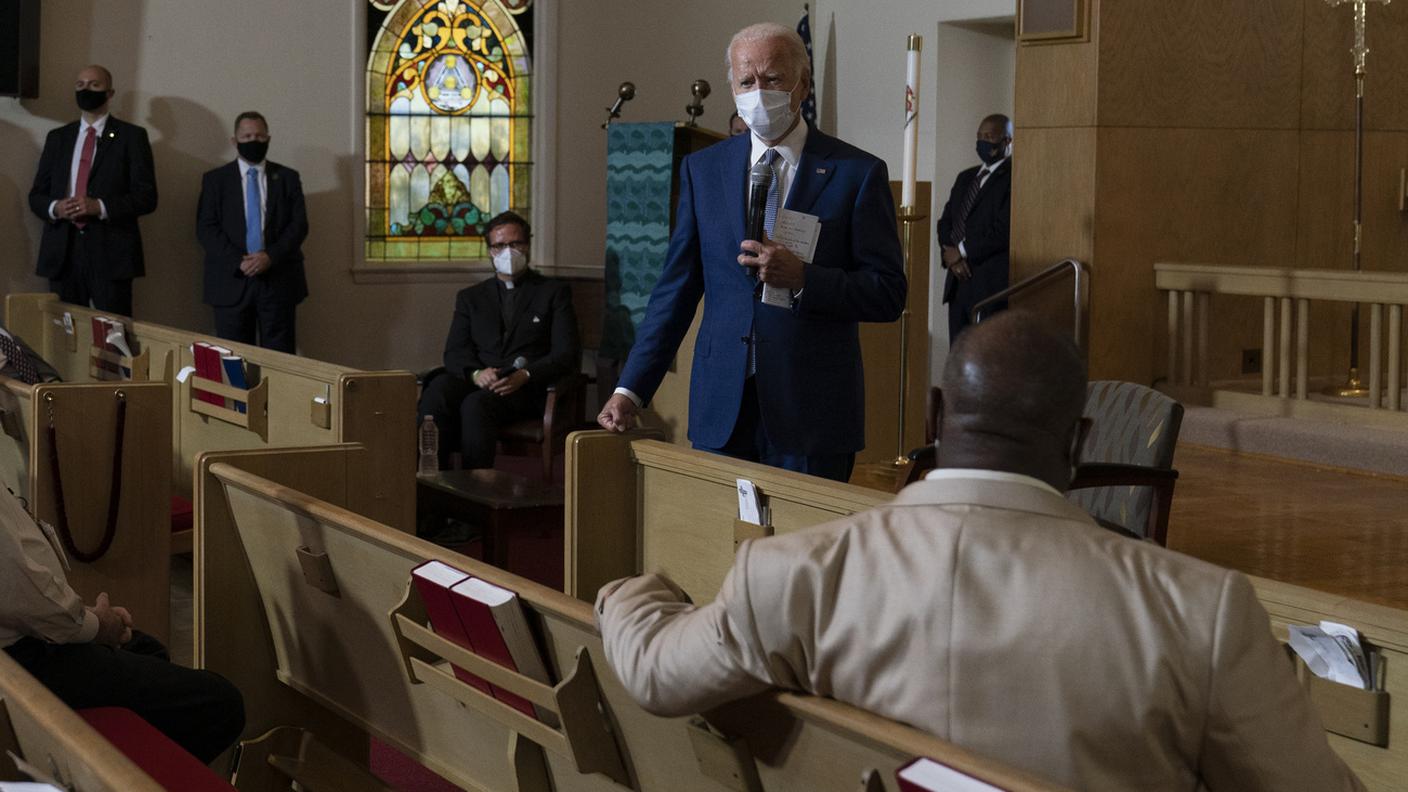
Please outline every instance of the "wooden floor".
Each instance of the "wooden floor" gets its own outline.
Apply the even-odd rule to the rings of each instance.
[[[1171,514],[1168,547],[1252,575],[1288,582],[1371,602],[1408,609],[1408,479],[1373,475],[1197,446],[1180,445],[1174,459],[1180,474]]]

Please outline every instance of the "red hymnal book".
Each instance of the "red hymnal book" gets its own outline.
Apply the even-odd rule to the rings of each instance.
[[[109,330],[107,317],[94,316],[90,319],[92,338],[92,346],[98,350],[114,352],[119,351],[106,342]],[[94,365],[100,370],[116,374],[120,371],[118,364],[101,358],[93,358]]]
[[[197,342],[193,343],[192,350],[197,378],[206,379],[217,383],[223,381],[223,366],[220,361],[220,354],[213,346],[205,342]],[[216,394],[195,388],[193,382],[193,390],[197,398],[203,401],[220,406],[226,406],[226,399]]]
[[[947,765],[928,758],[921,757],[914,760],[898,769],[896,773],[900,792],[1004,792],[999,788],[961,772]]]
[[[527,622],[523,608],[515,592],[472,577],[451,587],[451,599],[476,653],[523,676],[545,684],[551,684],[542,658]],[[494,693],[499,700],[532,717],[556,726],[556,719],[550,712],[538,709],[530,702],[520,696],[495,686]]]
[[[451,587],[469,578],[467,574],[439,561],[428,561],[412,570],[412,579],[425,605],[431,628],[435,633],[460,646],[473,651],[473,647],[451,600]],[[493,695],[493,689],[486,681],[456,666],[452,666],[456,677],[486,694]]]

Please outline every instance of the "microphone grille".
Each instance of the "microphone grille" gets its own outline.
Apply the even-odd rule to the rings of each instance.
[[[751,186],[769,186],[773,175],[773,171],[770,165],[761,160],[752,166],[749,175],[749,181]]]
[[[513,362],[513,367],[519,369],[523,369],[526,365],[526,357],[520,356],[515,358]]]

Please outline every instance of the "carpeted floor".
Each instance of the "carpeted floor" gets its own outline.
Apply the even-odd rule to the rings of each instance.
[[[1249,415],[1218,408],[1187,406],[1180,434],[1180,442],[1197,445],[1296,460],[1334,467],[1408,477],[1408,431],[1325,422],[1295,418]]]

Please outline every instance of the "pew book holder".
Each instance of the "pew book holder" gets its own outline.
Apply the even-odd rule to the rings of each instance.
[[[184,390],[183,399],[189,406],[190,411],[247,429],[258,436],[264,442],[268,443],[268,418],[267,414],[268,380],[263,378],[255,387],[247,389],[236,388],[225,383],[205,378],[192,373],[181,386]],[[196,391],[203,391],[232,401],[246,404],[245,412],[202,400],[196,396]]]
[[[1375,670],[1375,689],[1365,690],[1319,677],[1309,670],[1308,666],[1287,647],[1299,681],[1307,688],[1313,705],[1327,731],[1358,741],[1384,748],[1388,748],[1391,696],[1384,688],[1387,659],[1379,649],[1366,643],[1365,649]]]
[[[150,350],[146,349],[131,358],[96,346],[89,346],[89,374],[96,380],[102,381],[115,380],[150,381]],[[126,369],[130,370],[130,377],[116,375],[110,370],[100,366],[99,362],[106,362],[117,366],[119,371]]]
[[[735,553],[743,541],[771,536],[775,533],[771,524],[759,525],[738,519],[734,519],[733,544]]]
[[[727,736],[709,724],[705,719],[696,717],[690,720],[686,726],[694,754],[701,774],[718,782],[725,788],[734,792],[765,792],[752,753],[744,738]]]
[[[505,668],[441,637],[426,627],[426,606],[415,588],[408,580],[406,597],[389,615],[411,684],[425,684],[505,727],[511,732],[510,755],[522,792],[550,792],[549,772],[540,747],[573,761],[578,772],[602,774],[624,787],[634,789],[606,716],[590,654],[584,646],[577,649],[573,666],[556,686],[550,686]],[[450,663],[522,698],[556,716],[561,725],[556,729],[455,678]]]

